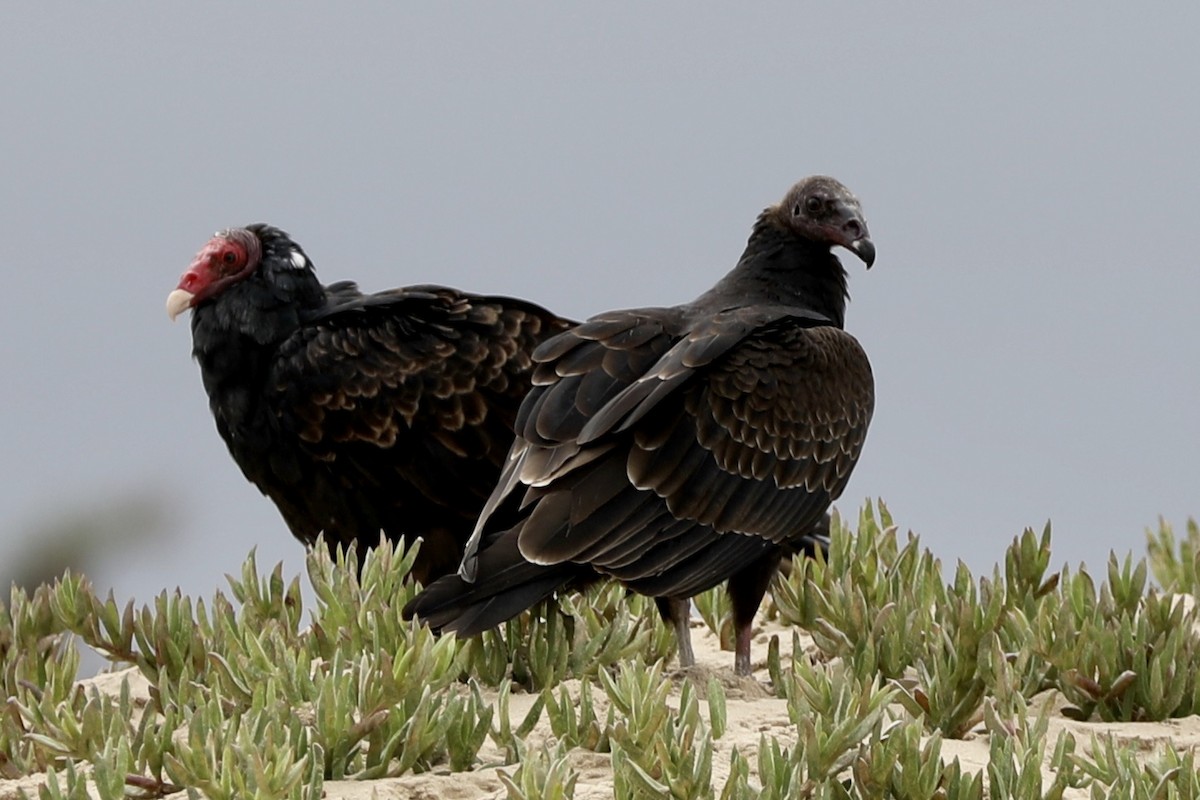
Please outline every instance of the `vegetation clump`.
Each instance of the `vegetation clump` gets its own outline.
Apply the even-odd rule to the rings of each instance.
[[[776,582],[766,616],[791,629],[789,647],[774,634],[766,658],[771,690],[786,704],[789,726],[750,745],[731,743],[726,679],[700,671],[671,672],[674,639],[650,602],[610,584],[542,606],[473,641],[439,636],[398,614],[417,589],[408,578],[416,553],[382,543],[366,555],[360,572],[353,552],[334,558],[314,547],[306,566],[316,603],[305,610],[298,579],[260,570],[252,553],[227,590],[201,600],[165,592],[141,608],[97,596],[85,578],[71,573],[30,593],[15,587],[0,612],[0,781],[38,776],[40,798],[157,797],[183,791],[212,798],[321,798],[326,782],[497,768],[509,798],[572,797],[581,777],[572,760],[581,752],[611,759],[614,790],[621,797],[732,798],[818,797],[1058,797],[1071,788],[1112,797],[1198,797],[1194,753],[1048,726],[1052,710],[1075,720],[1157,721],[1199,713],[1200,613],[1187,593],[1195,590],[1200,536],[1193,521],[1181,542],[1164,522],[1150,538],[1149,562],[1111,557],[1101,582],[1082,569],[1051,571],[1050,530],[1018,536],[992,575],[978,578],[960,563],[947,581],[939,561],[910,534],[902,538],[884,506],[867,504],[854,534],[835,516],[829,555],[796,561]],[[81,643],[130,670],[112,691],[78,681]],[[986,770],[970,769],[944,754],[947,739],[986,736],[990,755]],[[728,599],[718,590],[697,599],[700,618],[719,638],[728,631]],[[716,753],[729,765],[727,777],[713,779]]]

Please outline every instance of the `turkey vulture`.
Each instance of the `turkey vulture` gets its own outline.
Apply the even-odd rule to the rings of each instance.
[[[531,381],[531,352],[538,343],[572,324],[533,304],[514,299],[473,295],[438,286],[416,286],[364,295],[351,281],[322,286],[307,255],[285,232],[263,223],[220,232],[199,252],[166,302],[171,319],[191,307],[193,346],[219,433],[244,475],[275,503],[294,536],[309,545],[323,532],[330,549],[357,541],[359,553],[378,542],[381,531],[391,540],[425,538],[413,572],[423,583],[453,571],[513,440],[514,417]]]
[[[780,203],[761,212],[737,266],[708,292],[686,305],[606,312],[550,339],[534,350],[534,386],[519,409],[514,446],[469,542],[460,572],[432,583],[403,610],[436,628],[470,636],[493,626],[561,590],[609,575],[637,592],[654,597],[662,614],[675,626],[683,665],[691,664],[686,599],[728,579],[736,632],[735,672],[749,675],[751,622],[784,553],[812,552],[829,503],[841,494],[861,451],[875,401],[871,367],[859,343],[843,330],[848,276],[830,247],[845,246],[870,267],[876,255],[857,199],[838,181],[818,175],[797,183]]]

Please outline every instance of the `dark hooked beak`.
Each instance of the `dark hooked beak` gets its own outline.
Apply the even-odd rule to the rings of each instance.
[[[834,221],[833,241],[851,251],[862,260],[868,269],[874,264],[876,251],[860,209],[856,201],[842,201],[837,203],[837,215],[834,219],[840,219],[840,224]]]
[[[846,247],[857,255],[863,262],[869,270],[875,261],[876,252],[874,244],[868,236],[864,235],[846,245]]]

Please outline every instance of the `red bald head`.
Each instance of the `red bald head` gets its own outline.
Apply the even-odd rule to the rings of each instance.
[[[217,295],[230,285],[244,279],[259,265],[262,251],[261,243],[255,234],[243,228],[221,231],[204,246],[181,277],[177,289],[167,297],[167,311],[172,320],[185,310],[206,299]]]

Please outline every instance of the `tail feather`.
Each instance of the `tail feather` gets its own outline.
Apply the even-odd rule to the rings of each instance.
[[[506,533],[479,554],[479,579],[472,584],[456,574],[437,579],[404,607],[402,614],[405,619],[420,618],[436,631],[454,631],[460,636],[472,636],[494,627],[549,598],[561,589],[579,586],[596,576],[591,568],[575,564],[538,565],[525,561],[516,546],[516,530]]]
[[[560,575],[548,575],[538,580],[524,584],[512,590],[501,592],[485,599],[464,605],[460,604],[451,609],[443,609],[443,619],[449,611],[454,616],[439,629],[447,632],[452,631],[463,637],[476,635],[495,627],[550,598],[566,583]],[[431,627],[438,627],[431,618]]]

